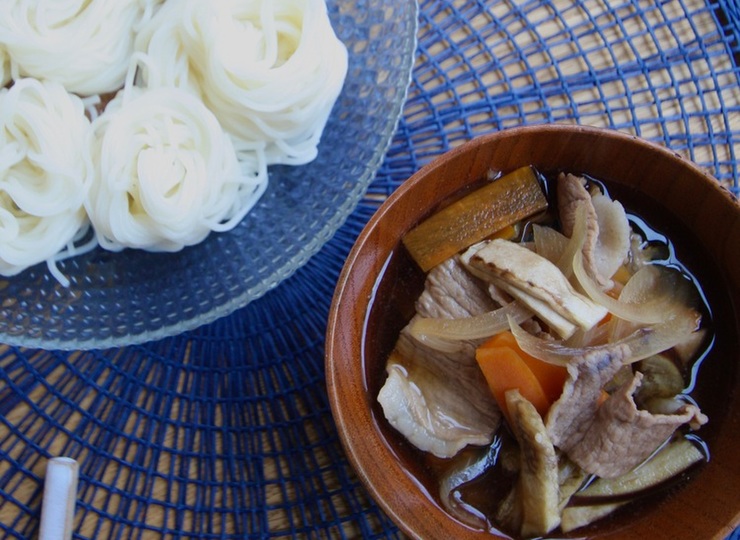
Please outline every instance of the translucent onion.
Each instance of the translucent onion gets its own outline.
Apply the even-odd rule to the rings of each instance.
[[[418,340],[423,337],[459,341],[482,339],[490,337],[509,329],[509,317],[520,324],[533,316],[532,311],[517,302],[511,302],[502,308],[476,316],[452,319],[416,317],[409,325],[409,333]]]
[[[674,315],[663,323],[639,328],[627,336],[617,341],[607,344],[589,347],[569,347],[558,341],[540,339],[528,333],[513,319],[509,319],[510,328],[522,350],[538,359],[552,364],[564,366],[573,358],[582,356],[589,353],[611,350],[615,347],[625,345],[629,347],[630,351],[628,363],[634,363],[669,349],[685,340],[687,335],[695,331],[698,327],[699,317],[695,311],[687,308],[675,310]]]
[[[663,285],[660,281],[668,278],[660,276],[657,267],[653,266],[642,267],[629,281],[646,279],[654,285],[645,296],[654,298],[640,302],[627,302],[615,299],[604,292],[598,285],[587,273],[583,265],[582,252],[576,252],[573,261],[573,270],[576,278],[586,294],[592,300],[608,309],[612,314],[621,319],[632,322],[644,324],[654,324],[663,322],[673,313],[671,308],[675,301],[670,295],[669,287]]]
[[[576,207],[574,227],[571,237],[565,245],[556,264],[563,274],[569,279],[573,273],[573,262],[576,255],[582,252],[584,246],[586,241],[587,231],[587,207],[584,203]]]
[[[415,335],[415,334],[409,332],[409,335],[428,348],[442,353],[451,354],[456,354],[462,352],[465,348],[464,342],[457,340],[450,340],[429,336],[422,334]]]
[[[536,253],[547,259],[554,264],[558,264],[561,256],[570,240],[561,233],[550,227],[544,226],[537,224],[533,224],[533,236]]]
[[[478,528],[488,528],[488,521],[484,514],[472,506],[464,502],[460,496],[459,490],[464,484],[473,481],[482,476],[485,472],[496,464],[502,444],[500,437],[496,436],[490,446],[473,453],[462,453],[453,463],[441,481],[439,493],[442,504],[451,514],[467,525]]]

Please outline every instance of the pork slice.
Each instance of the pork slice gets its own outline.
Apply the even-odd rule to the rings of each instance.
[[[418,448],[442,458],[452,457],[467,445],[485,445],[490,443],[501,421],[501,413],[474,358],[474,346],[464,345],[454,352],[444,353],[425,346],[403,331],[386,368],[388,377],[378,396],[378,400],[389,423]]]
[[[653,414],[647,411],[638,409],[633,398],[634,393],[641,383],[642,374],[638,371],[631,380],[624,384],[599,407],[594,420],[578,444],[570,448],[569,457],[587,472],[606,478],[618,477],[630,471],[645,460],[681,426],[686,423],[701,425],[708,421],[695,404],[686,403],[673,414]]]
[[[497,304],[491,297],[486,284],[468,272],[455,256],[432,268],[427,276],[424,290],[416,303],[417,314],[423,317],[434,318],[458,318],[469,317],[497,309]]]
[[[585,187],[585,179],[571,174],[561,174],[557,181],[558,210],[563,234],[569,238],[572,237],[576,223],[578,208],[585,208],[586,236],[582,252],[584,268],[588,274],[602,289],[607,290],[614,286],[611,278],[623,263],[628,260],[631,246],[631,230],[623,205],[604,194],[596,194],[592,196]]]
[[[596,222],[596,215],[591,202],[591,195],[585,187],[585,179],[572,174],[560,173],[557,179],[556,188],[556,194],[562,234],[569,238],[573,235],[576,219],[577,208],[582,205],[586,205],[588,216],[588,222]],[[598,228],[593,235],[593,241],[595,242],[598,232]]]
[[[573,358],[567,365],[568,374],[560,397],[549,409],[546,418],[547,431],[554,445],[566,452],[579,443],[592,423],[599,405],[602,389],[617,373],[630,353],[629,347],[625,345],[615,345],[590,352],[580,357]]]

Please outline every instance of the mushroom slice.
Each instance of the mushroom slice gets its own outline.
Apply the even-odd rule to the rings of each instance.
[[[589,502],[603,502],[606,497],[620,497],[625,498],[632,497],[647,493],[649,489],[660,485],[672,479],[695,464],[708,459],[706,453],[702,451],[698,445],[685,437],[679,437],[672,440],[653,454],[650,458],[633,469],[622,475],[614,478],[598,478],[586,488],[577,494],[579,505]]]
[[[680,438],[664,447],[646,462],[624,475],[611,479],[599,478],[577,494],[578,504],[564,508],[562,515],[561,529],[566,533],[593,522],[610,513],[627,502],[629,498],[649,493],[649,489],[668,481],[695,464],[708,458],[699,448],[686,438]]]
[[[545,258],[514,242],[496,238],[474,252],[465,254],[463,258],[478,275],[485,278],[502,287],[518,300],[532,309],[546,322],[554,327],[563,338],[570,337],[577,327],[587,330],[595,326],[607,313],[606,309],[575,291],[561,271],[552,263]]]
[[[521,448],[521,467],[517,486],[517,490],[522,506],[521,534],[526,537],[538,536],[546,534],[556,528],[560,523],[560,497],[558,467],[558,457],[546,430],[543,420],[532,404],[522,397],[518,389],[506,391],[506,402],[511,418],[512,430]]]

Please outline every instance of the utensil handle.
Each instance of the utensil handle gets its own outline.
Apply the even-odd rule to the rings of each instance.
[[[77,490],[79,467],[78,463],[73,459],[65,457],[51,458],[47,464],[43,499],[42,503],[39,540],[69,540],[72,536],[73,524]]]

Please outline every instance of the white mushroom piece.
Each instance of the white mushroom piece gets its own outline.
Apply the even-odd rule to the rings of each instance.
[[[495,239],[482,246],[476,245],[463,255],[462,259],[468,268],[479,277],[493,283],[506,291],[517,300],[531,309],[564,338],[570,337],[578,328],[588,330],[595,326],[607,314],[607,310],[576,291],[558,267],[543,257],[517,243],[501,239]]]

